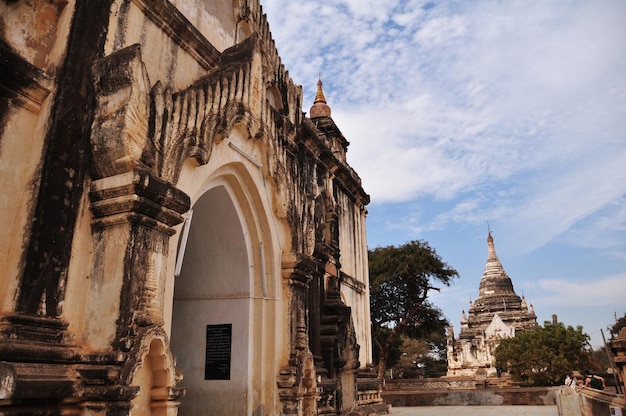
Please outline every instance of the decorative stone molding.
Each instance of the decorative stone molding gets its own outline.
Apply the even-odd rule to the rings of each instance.
[[[90,193],[91,207],[94,217],[92,222],[95,227],[100,229],[126,222],[131,219],[135,222],[142,222],[147,226],[155,228],[162,228],[165,233],[171,236],[174,232],[172,227],[183,221],[182,214],[188,210],[190,201],[188,196],[168,183],[154,176],[146,168],[138,168],[132,171],[92,182]]]
[[[148,120],[150,109],[149,95],[150,83],[147,72],[141,58],[141,49],[139,45],[133,45],[96,62],[92,68],[97,104],[91,131],[91,144],[96,174],[101,178],[112,176],[131,171],[134,167],[140,164],[141,157],[148,138]]]
[[[253,113],[261,114],[268,110],[259,108],[258,94],[254,94],[255,85],[260,84],[259,75],[253,69],[255,57],[259,52],[260,45],[257,36],[252,36],[240,44],[224,52],[221,57],[222,66],[184,90],[174,93],[157,82],[151,89],[147,73],[141,59],[141,48],[136,45],[121,50],[97,62],[94,66],[94,80],[98,94],[96,115],[92,127],[91,141],[98,177],[114,176],[142,165],[151,169],[156,175],[172,184],[176,184],[184,161],[190,157],[196,158],[201,165],[207,163],[214,144],[227,137],[235,126],[243,123],[251,137],[260,137],[266,124]]]
[[[69,377],[67,365],[59,364],[52,364],[42,365],[38,363],[18,363],[0,362],[0,399],[13,400],[51,399],[55,400],[61,397],[72,397],[75,393],[75,386],[73,380]]]
[[[142,329],[138,335],[138,341],[129,353],[130,360],[126,361],[119,377],[125,383],[123,384],[132,386],[137,373],[144,360],[150,360],[153,376],[153,384],[151,394],[153,401],[167,401],[176,400],[183,396],[185,392],[183,387],[176,387],[182,378],[175,370],[175,359],[168,347],[169,341],[167,336],[162,328],[157,326],[153,326]]]
[[[50,92],[48,85],[51,80],[43,71],[27,62],[11,50],[9,46],[0,40],[0,97],[6,97],[14,101],[25,108],[34,113],[39,113],[42,105],[44,101],[48,96]]]
[[[173,226],[183,221],[182,214],[189,209],[190,201],[187,195],[170,184],[156,177],[144,168],[137,168],[130,172],[94,181],[90,193],[94,232],[94,244],[102,246],[96,253],[94,276],[96,281],[105,277],[97,275],[105,269],[98,265],[117,264],[118,268],[113,276],[109,270],[109,280],[116,276],[122,283],[120,319],[118,323],[118,337],[123,349],[128,349],[132,344],[132,326],[162,325],[162,289],[165,279],[165,265],[169,248],[169,237],[174,234]],[[113,248],[119,244],[119,235],[124,236],[126,248],[121,251]]]

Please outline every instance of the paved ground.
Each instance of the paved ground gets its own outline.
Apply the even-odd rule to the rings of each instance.
[[[428,407],[392,407],[391,416],[486,416],[558,416],[557,406],[430,406]]]

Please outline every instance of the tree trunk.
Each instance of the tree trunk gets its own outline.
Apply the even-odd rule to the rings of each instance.
[[[385,373],[386,369],[386,365],[387,353],[383,354],[382,351],[379,351],[379,356],[377,368],[377,378],[381,380],[385,379],[384,378]]]
[[[377,342],[379,351],[378,367],[377,378],[383,381],[385,374],[386,368],[386,364],[389,354],[391,347],[396,336],[396,327],[388,335],[383,345]]]

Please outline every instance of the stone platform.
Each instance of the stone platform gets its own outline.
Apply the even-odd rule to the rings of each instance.
[[[558,411],[557,406],[429,406],[425,407],[393,407],[391,411],[391,416],[440,416],[444,415],[465,416],[558,416]]]
[[[556,405],[556,393],[559,387],[538,387],[534,388],[508,388],[453,390],[392,390],[387,388],[382,395],[384,402],[396,407],[413,406],[531,406],[549,406]]]

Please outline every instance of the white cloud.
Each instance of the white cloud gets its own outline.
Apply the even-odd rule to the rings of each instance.
[[[563,237],[563,241],[567,244],[580,246],[592,249],[598,249],[602,250],[605,256],[615,258],[626,264],[626,249],[624,239],[626,232],[626,197],[622,197],[604,206],[601,211],[585,220],[578,223]]]
[[[520,0],[479,0],[475,2],[395,0],[321,0],[313,3],[282,0],[264,0],[280,54],[295,81],[304,85],[305,110],[312,102],[319,72],[336,122],[350,143],[347,159],[362,178],[364,186],[381,216],[368,219],[368,236],[372,225],[380,226],[386,233],[422,237],[431,231],[475,245],[475,235],[483,235],[487,219],[498,231],[500,251],[519,260],[532,251],[549,250],[558,245],[562,252],[550,252],[575,271],[579,250],[567,255],[566,247],[585,248],[594,260],[593,284],[569,279],[540,280],[536,275],[522,273],[515,286],[525,287],[527,299],[533,297],[538,308],[577,302],[594,305],[623,303],[625,275],[614,270],[626,270],[626,76],[626,1],[616,0],[543,2]],[[467,295],[478,291],[462,281],[435,297],[454,322],[466,304]],[[463,269],[477,278],[483,271]],[[464,260],[460,253],[454,261]]]
[[[599,278],[594,278],[592,282],[584,278],[579,281],[574,281],[570,279],[543,279],[538,281],[535,293],[540,295],[535,298],[536,304],[549,305],[553,308],[561,307],[568,307],[572,305],[580,305],[585,307],[604,306],[617,306],[622,307],[626,296],[626,285],[623,284],[626,280],[626,272],[620,274],[608,276],[603,276]]]
[[[531,251],[573,228],[579,222],[601,211],[606,207],[618,202],[623,204],[626,193],[626,146],[593,159],[582,158],[572,161],[572,166],[565,167],[561,170],[557,169],[546,172],[546,175],[553,175],[542,183],[537,183],[520,204],[518,214],[503,220],[511,239],[521,241],[517,248],[521,251]],[[624,215],[613,218],[620,220],[612,223],[610,227],[604,226],[602,231],[624,227],[625,221]],[[520,231],[519,224],[528,225]],[[580,243],[586,242],[584,237]]]
[[[458,16],[452,16],[450,17],[438,17],[428,21],[418,30],[414,37],[415,41],[417,41],[421,48],[427,49],[444,47],[455,39],[465,34],[467,30],[465,19]]]

